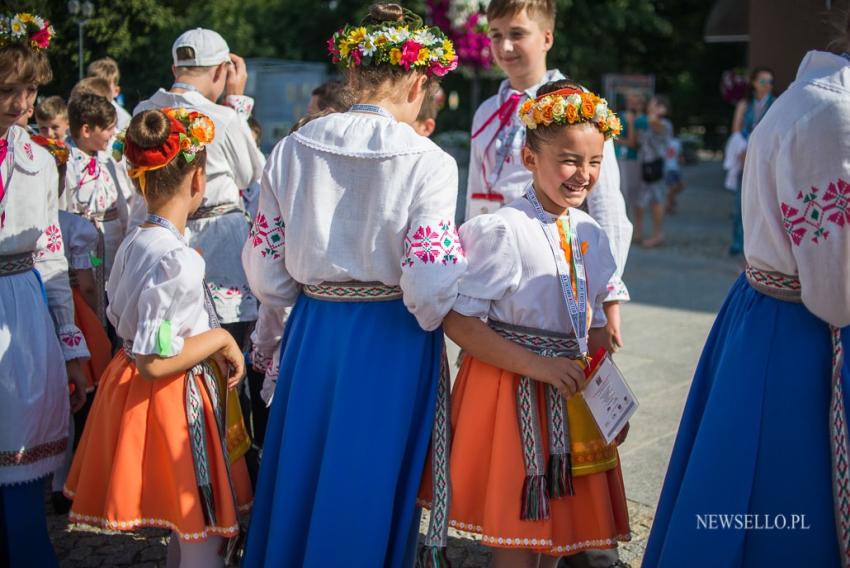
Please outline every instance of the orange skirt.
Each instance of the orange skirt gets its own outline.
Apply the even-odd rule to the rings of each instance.
[[[72,288],[73,299],[75,314],[75,323],[85,338],[90,354],[90,359],[81,366],[88,379],[87,392],[92,392],[98,383],[102,375],[109,364],[112,357],[111,345],[108,336],[96,314],[86,302],[78,288]]]
[[[117,530],[132,530],[142,527],[164,527],[176,532],[181,540],[203,540],[212,535],[231,537],[239,534],[238,514],[233,495],[234,489],[239,510],[248,510],[252,499],[252,491],[244,456],[231,463],[232,487],[227,475],[226,450],[222,448],[212,405],[203,386],[199,383],[207,432],[206,443],[216,523],[212,527],[205,522],[199,490],[197,486],[185,408],[185,374],[153,381],[142,378],[133,363],[122,350],[113,358],[101,380],[85,429],[65,485],[65,493],[73,502],[69,517],[72,522]],[[236,396],[231,390],[227,396]]]
[[[576,495],[550,500],[550,519],[538,521],[521,521],[521,499],[525,474],[517,411],[516,394],[520,379],[517,375],[484,363],[468,355],[464,359],[452,393],[452,437],[450,467],[452,498],[449,513],[451,527],[481,535],[483,544],[491,547],[528,549],[551,555],[564,556],[590,549],[613,548],[617,542],[630,540],[628,510],[619,462],[610,470],[572,477]],[[432,496],[430,462],[424,477],[420,503],[427,506]],[[546,417],[544,385],[539,383],[539,416]],[[542,419],[543,440],[547,439],[547,421]],[[544,443],[545,458],[548,464],[548,446]]]

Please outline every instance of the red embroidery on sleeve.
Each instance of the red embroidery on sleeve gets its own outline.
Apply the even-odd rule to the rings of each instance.
[[[811,241],[816,244],[828,239],[830,232],[830,223],[841,229],[850,224],[850,184],[839,178],[838,182],[831,182],[821,196],[819,187],[812,187],[808,192],[800,191],[797,196],[798,204],[781,203],[784,229],[789,238],[795,246],[800,246],[804,239],[811,233]]]

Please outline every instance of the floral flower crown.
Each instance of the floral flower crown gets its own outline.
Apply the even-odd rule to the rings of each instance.
[[[581,123],[592,123],[604,134],[606,139],[615,138],[620,135],[622,128],[620,120],[614,112],[609,109],[607,101],[593,93],[577,88],[565,88],[542,95],[533,100],[529,100],[522,104],[519,110],[519,115],[522,122],[528,129],[533,130],[540,126],[547,126],[551,124],[570,125]]]
[[[352,26],[348,25],[336,32],[327,42],[333,61],[345,69],[360,66],[364,67],[384,65],[401,66],[405,71],[420,70],[431,76],[442,77],[457,67],[458,59],[452,42],[439,28],[423,26],[421,20],[413,14],[410,23],[385,23],[370,25]]]
[[[46,20],[39,16],[28,13],[18,13],[13,15],[0,15],[0,48],[16,43],[23,44],[36,51],[46,50],[55,34],[53,26]]]
[[[125,156],[132,166],[129,172],[130,177],[138,179],[141,192],[145,194],[145,172],[161,169],[169,164],[180,154],[187,163],[193,162],[197,154],[213,141],[215,134],[215,125],[209,117],[199,112],[188,110],[184,108],[163,108],[159,110],[164,113],[171,123],[171,128],[168,138],[160,146],[145,148],[136,145],[131,138],[125,138],[123,148]]]
[[[55,160],[57,167],[60,167],[66,164],[69,158],[70,151],[68,147],[63,141],[39,135],[32,135],[31,137],[32,141],[46,149]]]

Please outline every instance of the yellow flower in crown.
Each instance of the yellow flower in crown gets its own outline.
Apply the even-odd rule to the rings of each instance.
[[[347,39],[348,43],[352,46],[356,46],[362,42],[366,38],[367,32],[366,27],[359,27],[350,31]]]
[[[389,53],[389,60],[392,65],[398,65],[400,62],[402,57],[402,53],[400,49],[396,48],[392,48]]]
[[[548,126],[553,124],[568,125],[583,123],[593,124],[607,138],[613,138],[620,135],[622,128],[619,118],[609,108],[605,99],[579,88],[564,88],[542,95],[536,99],[527,101],[520,106],[519,113],[521,121],[528,129],[532,130],[540,126]]]
[[[428,61],[431,55],[429,49],[424,47],[419,50],[416,62],[416,64],[422,64]]]

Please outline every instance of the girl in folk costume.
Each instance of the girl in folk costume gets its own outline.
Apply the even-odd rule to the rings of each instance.
[[[451,504],[447,521],[457,528],[481,534],[485,545],[494,548],[493,567],[556,566],[558,558],[588,549],[613,548],[618,540],[629,540],[628,515],[616,444],[606,445],[578,391],[583,387],[585,355],[604,342],[605,315],[601,308],[615,264],[604,230],[579,208],[599,176],[605,139],[618,136],[621,124],[602,99],[565,80],[542,85],[538,97],[523,104],[519,112],[528,132],[521,159],[534,176],[525,195],[492,214],[477,216],[461,227],[460,234],[470,265],[459,285],[459,295],[444,323],[447,334],[466,351],[452,395]],[[447,517],[435,491],[432,516]],[[423,497],[431,499],[431,482],[426,476]]]
[[[68,263],[76,326],[80,328],[92,356],[82,366],[87,379],[86,390],[87,405],[92,399],[94,390],[112,355],[111,345],[105,330],[96,314],[98,297],[92,263],[92,258],[95,254],[99,234],[92,224],[83,218],[64,211],[58,211],[58,217],[65,247],[65,256]],[[63,465],[54,473],[52,481],[54,510],[62,514],[67,513],[71,503],[63,496],[62,491],[76,446],[80,439],[88,412],[85,406],[81,411],[75,413],[71,424],[73,444],[68,444]],[[46,149],[54,158],[59,174],[57,195],[61,196],[64,190],[65,170],[70,153],[66,144],[60,140],[47,138],[39,135],[32,135],[32,141]]]
[[[269,420],[244,566],[333,566],[349,564],[396,567],[412,564],[418,528],[415,500],[430,439],[444,346],[440,324],[453,303],[466,262],[453,223],[457,186],[457,168],[453,158],[408,126],[417,116],[430,82],[457,66],[452,44],[439,29],[423,27],[421,18],[395,4],[374,5],[360,26],[346,26],[328,41],[334,59],[346,69],[359,102],[348,111],[316,118],[280,142],[272,152],[263,177],[258,216],[242,257],[250,283],[265,308],[279,312],[294,304],[282,338],[280,369]]]
[[[27,13],[0,16],[0,208],[0,391],[0,527],[0,566],[59,566],[49,540],[45,519],[43,479],[60,464],[69,441],[69,380],[73,386],[70,408],[75,411],[83,405],[86,381],[79,361],[89,356],[85,341],[75,323],[62,237],[57,218],[57,170],[49,153],[32,142],[25,130],[13,124],[33,105],[38,87],[53,78],[44,49],[48,48],[53,32],[51,25],[39,17]]]
[[[186,245],[184,233],[187,217],[201,203],[205,185],[205,146],[212,140],[214,129],[206,115],[179,109],[145,111],[133,119],[126,135],[126,156],[141,184],[150,214],[145,223],[126,238],[119,249],[108,287],[108,317],[125,344],[104,373],[64,491],[73,501],[70,518],[73,522],[129,531],[146,525],[171,528],[168,566],[223,566],[219,553],[223,537],[235,537],[239,533],[238,512],[250,502],[250,488],[244,459],[235,459],[245,451],[244,438],[235,439],[242,422],[230,420],[235,398],[227,395],[241,380],[244,369],[243,355],[230,334],[219,327],[203,282],[204,262],[198,253]]]
[[[647,547],[644,565],[656,567],[697,567],[850,566],[850,479],[847,423],[850,333],[850,161],[850,55],[811,51],[803,58],[795,80],[773,105],[750,137],[743,181],[744,252],[749,266],[732,288],[708,338],[691,387]],[[717,517],[731,517],[732,528],[717,531]]]

